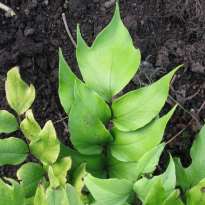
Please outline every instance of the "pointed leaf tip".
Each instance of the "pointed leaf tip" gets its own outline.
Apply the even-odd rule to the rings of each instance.
[[[116,5],[115,13],[111,21],[97,36],[91,47],[88,47],[85,43],[78,29],[78,38],[78,44],[76,52],[78,62],[82,76],[87,85],[93,89],[99,94],[107,101],[111,101],[112,97],[122,90],[129,82],[132,78],[138,69],[140,64],[141,56],[139,50],[134,48],[133,42],[129,33],[127,29],[124,25],[121,19],[120,14],[119,7],[120,6]]]
[[[170,83],[172,78],[175,73],[181,66],[177,67],[157,81],[152,84],[127,93],[114,101],[112,106],[113,110],[114,118],[114,123],[116,127],[120,130],[125,131],[133,131],[143,127],[153,120],[157,116],[164,105],[167,99],[169,93],[169,89]]]

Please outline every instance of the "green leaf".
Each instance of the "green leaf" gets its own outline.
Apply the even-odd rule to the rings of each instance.
[[[33,155],[39,159],[39,160],[45,164],[52,164],[57,160],[59,152],[60,152],[60,145],[58,140],[56,136],[56,132],[52,122],[50,121],[48,121],[42,130],[39,135],[39,140],[30,143],[30,149]]]
[[[164,133],[165,128],[167,123],[175,110],[175,106],[169,113],[162,117],[158,119],[156,119],[152,122],[146,126],[138,130],[131,132],[123,132],[115,128],[112,131],[113,136],[115,137],[115,141],[111,145],[111,149],[112,155],[116,158],[121,161],[136,161],[140,159],[146,152],[154,147],[159,144],[162,140]]]
[[[144,177],[136,182],[134,185],[134,189],[137,194],[139,198],[143,203],[143,205],[150,205],[163,204],[169,196],[174,190],[176,184],[175,167],[173,161],[171,157],[169,165],[166,171],[162,175],[156,176],[150,179],[148,179]]]
[[[42,166],[36,163],[29,162],[31,163],[27,163],[21,166],[19,170],[17,172],[17,176],[20,181],[24,191],[26,197],[31,197],[35,194],[37,187],[39,183],[43,178],[45,174],[45,172]]]
[[[112,20],[108,26],[99,34],[91,47],[88,47],[82,38],[78,27],[77,34],[77,47],[76,54],[78,62],[83,78],[87,85],[98,92],[105,100],[110,101],[112,97],[125,87],[132,78],[138,69],[140,64],[141,57],[139,49],[135,49],[130,35],[128,31],[122,22],[120,15],[119,7],[117,3],[115,13]]]
[[[69,184],[66,185],[66,190],[67,196],[69,203],[69,205],[83,205],[83,204],[78,194],[78,193],[74,187]]]
[[[67,194],[64,188],[52,189],[54,188],[49,187],[46,192],[46,197],[48,204],[49,205],[70,205],[68,201]]]
[[[92,91],[83,84],[81,84],[76,86],[75,93],[75,100],[73,104],[70,112],[69,121],[69,125],[71,136],[71,141],[74,146],[80,153],[90,155],[96,154],[100,154],[103,149],[103,145],[106,144],[112,140],[112,136],[111,135],[103,123],[108,123],[111,114],[110,110],[108,106],[96,93]]]
[[[60,186],[64,187],[66,183],[67,179],[67,173],[68,171],[71,167],[72,162],[70,157],[66,157],[61,159],[54,164],[50,166],[49,167],[48,171],[48,175],[51,187],[54,188],[56,188]]]
[[[201,205],[205,204],[205,179],[202,179],[198,184],[190,189],[186,194],[186,200],[187,198],[186,203],[188,205]]]
[[[5,165],[16,165],[22,163],[26,158],[29,150],[27,144],[22,140],[17,138],[11,137],[10,138],[4,139],[0,139],[0,166]]]
[[[28,110],[26,113],[25,118],[21,123],[20,126],[21,130],[28,140],[29,139],[31,141],[37,141],[39,139],[39,135],[41,131],[41,127],[40,126],[35,119],[33,115],[33,114],[32,110]]]
[[[103,155],[84,155],[68,147],[67,147],[61,143],[61,150],[59,158],[64,158],[62,157],[70,156],[71,157],[73,161],[72,166],[72,170],[74,170],[78,168],[82,163],[84,163],[86,164],[86,168],[88,172],[97,177],[101,177],[105,174],[104,171],[105,159]]]
[[[180,196],[180,191],[178,190],[176,190],[172,192],[163,203],[163,205],[183,205],[185,204],[181,201]]]
[[[94,177],[90,175],[87,175],[85,179],[85,183],[88,189],[89,190],[96,201],[98,205],[123,205],[125,204],[132,193],[132,183],[124,179],[99,179]]]
[[[76,191],[70,184],[66,184],[65,188],[62,187],[57,189],[54,189],[50,187],[45,191],[44,187],[41,184],[38,188],[34,199],[34,205],[83,205],[83,203],[81,201],[79,196]]]
[[[33,85],[32,84],[29,86],[22,80],[20,75],[19,72],[19,68],[17,67],[15,67],[8,71],[7,76],[6,85],[5,83],[6,89],[6,94],[7,100],[11,108],[15,110],[19,115],[22,114],[29,109],[33,102],[35,98],[35,89]]]
[[[0,133],[10,133],[16,131],[18,128],[18,124],[16,119],[15,116],[8,112],[9,111],[4,110],[0,110]]]
[[[146,87],[141,88],[133,91],[131,91],[119,98],[114,101],[112,107],[114,117],[113,121],[115,126],[120,130],[125,131],[133,131],[137,129],[141,128],[147,124],[157,116],[164,105],[167,99],[169,91],[169,85],[174,73],[182,66],[178,66],[178,67],[154,83]]]
[[[4,182],[0,179],[0,205],[24,205],[25,201],[24,195],[22,190],[19,184],[15,181],[11,179],[6,179],[12,184],[10,185],[9,185]]]
[[[204,126],[196,138],[192,146],[190,155],[191,155],[192,160],[192,164],[187,168],[183,168],[179,160],[176,160],[177,174],[177,185],[181,186],[184,191],[197,184],[204,178],[205,178],[205,171],[204,173],[205,167],[205,126]]]
[[[73,183],[72,183],[77,192],[77,193],[81,194],[83,188],[85,184],[84,179],[87,174],[86,169],[86,164],[85,163],[81,164],[79,167],[78,166],[74,172],[73,177]]]
[[[71,70],[69,66],[64,58],[63,54],[61,49],[59,49],[59,86],[58,90],[60,101],[66,113],[69,114],[72,103],[73,105],[74,99],[74,88],[75,82],[80,82],[80,81],[74,74]]]
[[[126,162],[120,161],[111,156],[109,159],[109,175],[112,177],[119,178],[123,178],[132,181],[136,181],[141,175],[146,174],[152,173],[156,168],[157,165],[159,161],[160,156],[163,150],[165,145],[163,144],[161,144],[157,146],[146,152],[138,161],[134,161]]]
[[[34,199],[34,205],[48,205],[47,201],[44,187],[41,185],[39,185],[36,192]]]

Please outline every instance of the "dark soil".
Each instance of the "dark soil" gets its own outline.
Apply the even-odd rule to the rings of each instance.
[[[136,45],[141,49],[143,60],[141,71],[139,76],[134,78],[126,88],[126,91],[137,88],[140,85],[148,83],[155,80],[175,66],[183,63],[185,68],[178,73],[172,83],[171,96],[164,111],[177,101],[181,106],[179,107],[167,129],[165,139],[167,141],[173,137],[184,128],[184,131],[167,145],[167,150],[172,152],[176,156],[181,156],[184,163],[187,164],[189,160],[189,150],[196,133],[202,125],[205,117],[205,110],[203,105],[205,98],[205,2],[202,0],[121,0],[120,4],[123,21],[130,31]],[[97,34],[110,20],[113,13],[114,4],[112,0],[3,0],[2,2],[14,9],[17,15],[14,17],[9,17],[0,9],[0,101],[1,109],[8,109],[5,97],[4,84],[7,71],[13,66],[18,65],[25,80],[34,84],[37,91],[37,96],[33,108],[36,118],[42,126],[49,118],[54,122],[58,135],[63,141],[68,143],[68,134],[66,120],[61,120],[66,116],[61,107],[59,102],[57,90],[58,78],[58,59],[57,54],[59,46],[62,47],[65,55],[74,72],[79,74],[75,56],[75,50],[65,30],[61,16],[64,11],[66,15],[68,24],[74,39],[76,35],[76,24],[80,23],[83,36],[90,44]],[[10,167],[0,169],[0,176],[15,176],[15,170]],[[166,163],[166,157],[162,157],[159,169]]]

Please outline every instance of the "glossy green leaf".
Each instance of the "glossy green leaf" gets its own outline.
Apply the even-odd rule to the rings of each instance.
[[[48,175],[51,187],[54,188],[60,187],[60,186],[64,187],[66,183],[67,179],[67,173],[68,171],[71,167],[72,162],[70,157],[66,157],[61,159],[54,164],[50,166],[49,167],[48,171]]]
[[[33,115],[33,114],[32,110],[28,110],[26,113],[25,118],[21,123],[20,126],[21,130],[28,140],[29,139],[31,141],[37,141],[39,139],[39,135],[41,131],[41,127],[40,126],[35,119]]]
[[[119,130],[116,128],[113,129],[112,133],[115,138],[115,139],[112,145],[111,144],[111,149],[112,155],[116,158],[121,161],[136,161],[140,159],[147,151],[151,149],[157,145],[162,141],[164,133],[165,128],[167,123],[175,110],[175,106],[169,113],[162,117],[155,120],[143,128],[140,129],[132,132],[123,132]]]
[[[110,110],[108,106],[96,93],[92,91],[83,84],[79,84],[81,85],[76,86],[75,93],[75,100],[72,106],[69,117],[69,125],[71,136],[71,141],[74,146],[80,153],[90,155],[96,154],[100,154],[103,149],[103,145],[106,144],[112,140],[112,136],[111,135],[103,123],[108,123],[108,121],[111,116]]]
[[[16,131],[18,128],[18,124],[16,119],[15,116],[8,112],[9,111],[4,110],[0,110],[0,133],[10,133]]]
[[[141,57],[139,49],[135,49],[130,35],[128,31],[122,22],[120,15],[119,7],[117,3],[115,14],[113,18],[109,25],[99,34],[91,47],[88,47],[82,37],[78,27],[77,34],[77,48],[76,53],[78,62],[83,78],[87,85],[98,92],[104,99],[108,101],[124,87],[132,78],[138,69],[140,63]]]
[[[70,111],[71,106],[74,101],[74,88],[75,82],[76,82],[80,81],[71,70],[64,57],[61,49],[59,49],[59,86],[58,90],[60,101],[66,113],[68,114]]]
[[[34,205],[48,205],[48,202],[47,201],[44,187],[41,185],[39,185],[36,192],[34,199]]]
[[[139,177],[144,174],[149,174],[153,172],[155,170],[160,158],[162,152],[164,148],[164,144],[161,144],[157,146],[148,151],[137,161],[124,162],[118,160],[113,157],[109,157],[109,174],[111,177],[118,178],[123,178],[132,181],[136,181],[138,178]]]
[[[11,137],[10,138],[4,139],[0,139],[0,165],[16,165],[22,163],[26,158],[29,150],[27,144],[22,140],[17,138]]]
[[[133,131],[137,129],[141,128],[147,124],[157,116],[164,105],[167,99],[169,91],[169,85],[171,80],[173,76],[180,66],[179,66],[163,77],[154,83],[146,87],[141,88],[133,91],[131,91],[114,101],[112,107],[114,117],[113,121],[115,126],[120,130],[125,131]]]
[[[22,190],[19,184],[13,180],[9,179],[7,180],[12,184],[10,185],[9,185],[4,182],[0,179],[0,205],[24,205],[25,201],[24,195]]]
[[[186,197],[186,205],[204,205],[205,203],[205,179],[202,179],[198,184],[193,187],[188,191],[187,190]]]
[[[173,191],[174,191],[176,183],[175,168],[173,160],[171,159],[169,165],[166,171],[162,175],[156,176],[150,179],[148,179],[144,177],[136,182],[134,185],[134,189],[137,194],[139,198],[143,203],[143,205],[152,205],[163,204]]]
[[[20,181],[24,191],[26,197],[31,197],[35,194],[37,187],[39,183],[43,178],[45,174],[45,171],[42,166],[36,163],[29,162],[31,163],[27,163],[21,166],[19,170],[17,172],[17,176]]]
[[[35,89],[33,85],[32,84],[29,86],[22,80],[20,75],[19,72],[19,68],[17,67],[15,67],[8,71],[7,76],[6,85],[5,83],[6,89],[6,94],[7,100],[11,108],[15,110],[18,114],[22,114],[29,109],[33,102],[35,98]]]
[[[98,205],[123,205],[125,204],[132,193],[132,183],[124,179],[99,179],[94,177],[90,175],[88,175],[85,179],[85,183],[88,189],[89,190],[96,201]]]
[[[30,149],[33,155],[39,159],[39,160],[45,164],[52,164],[57,160],[59,152],[60,152],[60,145],[58,140],[56,136],[56,132],[52,122],[50,121],[48,121],[42,130],[39,135],[39,140],[30,143]]]
[[[86,164],[86,168],[88,172],[97,177],[102,177],[104,174],[105,159],[103,155],[84,155],[70,148],[65,146],[66,145],[61,144],[61,147],[60,158],[64,157],[69,156],[72,158],[72,169],[74,170],[78,168],[82,163],[84,163]]]
[[[77,193],[81,194],[83,188],[85,184],[84,179],[87,174],[86,169],[86,164],[84,163],[82,164],[78,167],[76,169],[74,172],[73,177],[72,183],[77,192]]]
[[[184,191],[197,184],[204,178],[205,178],[205,153],[205,126],[204,126],[196,138],[192,146],[190,156],[191,154],[192,161],[191,165],[187,168],[183,168],[179,160],[176,160],[177,176],[177,185],[181,186]]]

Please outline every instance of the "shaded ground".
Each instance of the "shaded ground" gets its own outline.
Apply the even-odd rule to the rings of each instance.
[[[126,90],[134,89],[145,83],[153,81],[176,65],[184,63],[185,68],[179,72],[173,81],[171,92],[171,98],[168,103],[167,108],[173,103],[173,97],[181,105],[175,114],[168,128],[165,136],[166,140],[170,139],[183,129],[186,130],[167,145],[167,149],[175,155],[182,156],[183,162],[187,163],[189,158],[188,154],[190,146],[194,138],[194,134],[199,128],[203,124],[202,121],[205,117],[205,111],[202,106],[205,98],[205,2],[202,0],[122,0],[120,4],[122,16],[124,22],[128,28],[135,42],[136,46],[140,47],[143,58],[143,63],[139,77],[137,77],[127,86]],[[96,35],[109,21],[113,13],[113,7],[114,5],[112,0],[36,0],[2,0],[1,2],[13,8],[17,15],[16,17],[10,17],[5,16],[4,12],[0,10],[0,103],[1,109],[8,108],[5,98],[4,83],[7,71],[14,65],[19,65],[23,76],[26,81],[34,84],[37,90],[37,97],[33,107],[36,118],[42,126],[49,118],[54,122],[60,138],[68,142],[66,124],[66,120],[62,120],[65,116],[59,102],[57,91],[58,64],[57,51],[59,46],[62,47],[65,55],[74,72],[78,73],[76,60],[74,54],[74,47],[67,35],[62,21],[61,14],[65,12],[68,24],[72,34],[75,39],[76,27],[77,23],[80,23],[83,36],[90,44]],[[14,171],[10,167],[0,168],[0,176],[4,175],[9,176],[13,175]],[[166,157],[162,157],[160,169],[166,162]]]

